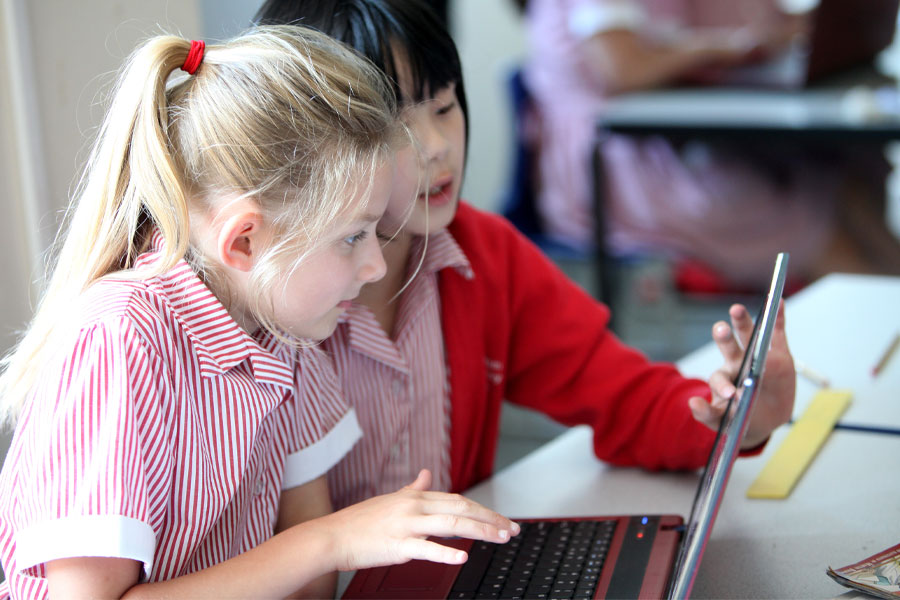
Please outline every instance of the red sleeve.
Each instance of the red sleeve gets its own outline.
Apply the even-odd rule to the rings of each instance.
[[[672,365],[652,363],[641,353],[623,344],[608,328],[609,310],[572,282],[529,241],[510,227],[506,227],[505,246],[507,284],[511,292],[509,298],[510,337],[506,397],[509,401],[538,410],[566,425],[590,424],[594,431],[594,449],[600,459],[619,465],[634,465],[652,469],[672,469],[695,468],[704,465],[715,436],[714,432],[694,420],[687,403],[688,398],[695,395],[710,397],[708,385],[703,381],[683,378]]]

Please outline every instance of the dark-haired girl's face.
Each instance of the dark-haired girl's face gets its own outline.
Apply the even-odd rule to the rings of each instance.
[[[465,158],[465,118],[457,100],[455,84],[451,84],[433,92],[426,101],[418,103],[405,103],[402,114],[403,119],[412,131],[417,143],[398,153],[398,171],[395,180],[395,192],[382,222],[387,233],[392,226],[401,227],[407,234],[424,235],[447,227],[455,215],[458,204]],[[408,83],[401,73],[400,90],[409,90]],[[414,205],[410,211],[410,198],[414,198]]]

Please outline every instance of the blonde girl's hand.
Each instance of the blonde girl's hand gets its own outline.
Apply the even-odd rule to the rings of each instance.
[[[394,493],[375,497],[324,517],[336,543],[337,569],[348,570],[403,563],[413,559],[420,559],[451,564],[464,563],[468,555],[463,551],[425,539],[430,536],[451,537],[462,537],[498,543],[504,543],[519,532],[518,524],[460,495],[429,491],[431,484],[431,472],[423,469],[414,482]]]
[[[796,384],[794,363],[786,340],[784,306],[783,300],[779,307],[761,387],[742,445],[743,450],[753,448],[764,442],[775,428],[787,422],[792,415]],[[745,348],[752,334],[753,320],[745,306],[735,304],[728,309],[732,326],[722,321],[713,325],[712,335],[725,361],[722,367],[711,375],[709,382],[712,393],[712,402],[700,397],[693,397],[688,400],[695,419],[713,429],[717,429],[730,397],[735,393],[734,380],[738,375]]]

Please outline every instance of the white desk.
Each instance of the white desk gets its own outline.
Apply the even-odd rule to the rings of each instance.
[[[825,567],[849,564],[900,541],[900,436],[835,431],[787,500],[749,500],[744,492],[789,429],[784,427],[777,430],[762,456],[737,461],[692,593],[698,598],[829,598],[847,591],[824,574]],[[609,467],[593,457],[590,429],[579,426],[500,472],[490,480],[470,490],[466,495],[511,517],[657,513],[689,514],[698,477],[695,473],[657,473]],[[847,418],[863,421],[876,413],[870,405],[900,416],[900,355],[873,381],[868,371],[884,344],[900,325],[900,279],[831,275],[787,301],[788,333],[793,352],[830,376],[836,384],[854,389],[855,399]],[[706,374],[719,364],[714,346],[692,354],[681,363],[685,371]],[[798,386],[798,408],[804,406],[815,389],[803,382]]]

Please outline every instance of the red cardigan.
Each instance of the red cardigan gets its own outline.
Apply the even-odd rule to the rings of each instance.
[[[475,275],[470,281],[454,269],[443,269],[439,275],[442,321],[451,389],[451,475],[453,491],[461,491],[492,475],[502,400],[538,410],[565,425],[590,424],[594,431],[594,447],[597,457],[612,464],[640,466],[651,469],[697,468],[704,464],[716,434],[693,419],[686,401],[691,395],[711,396],[707,383],[682,377],[672,365],[651,363],[640,353],[622,343],[607,328],[610,311],[571,282],[543,253],[503,218],[462,204],[449,229],[470,262]]]

